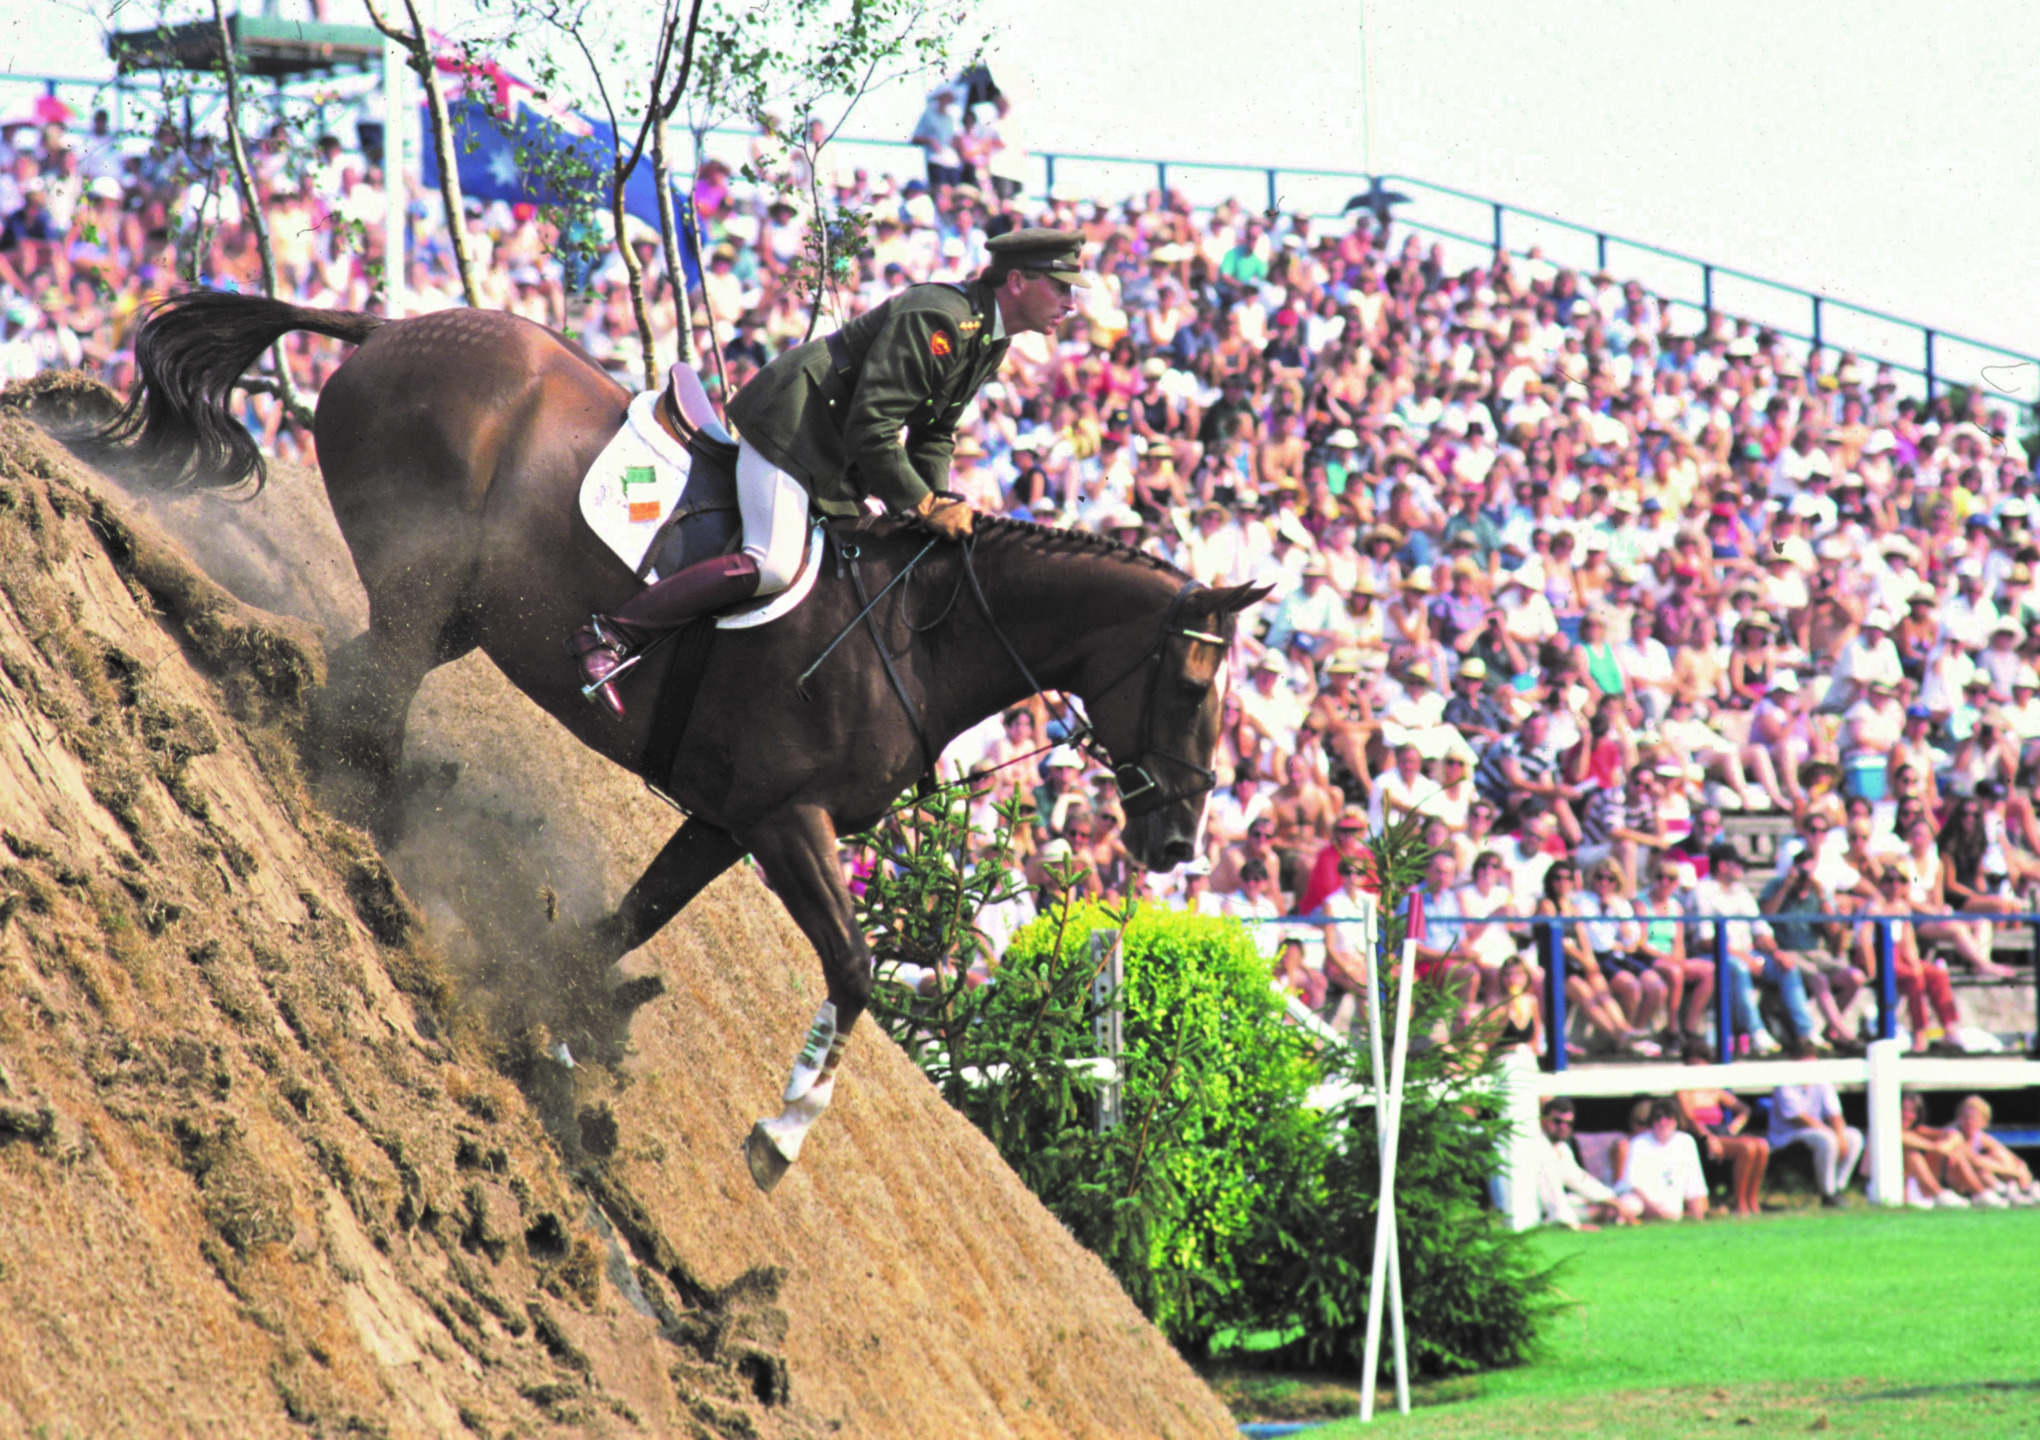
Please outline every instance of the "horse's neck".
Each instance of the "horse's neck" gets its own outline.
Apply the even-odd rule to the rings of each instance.
[[[972,663],[955,666],[954,713],[944,717],[959,732],[1034,693],[992,627],[1002,633],[1035,681],[1047,689],[1074,693],[1093,680],[1100,649],[1115,628],[1151,626],[1160,586],[1161,572],[1109,554],[1062,556],[1014,551],[1001,553],[990,567],[979,560],[979,573],[991,614],[976,614],[969,644]]]

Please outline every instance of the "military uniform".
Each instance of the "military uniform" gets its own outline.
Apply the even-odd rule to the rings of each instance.
[[[625,709],[612,681],[628,663],[623,648],[705,613],[788,583],[799,560],[809,508],[839,518],[861,514],[865,496],[876,497],[892,513],[914,512],[936,533],[954,541],[970,533],[972,512],[964,502],[934,498],[947,484],[959,417],[981,386],[996,374],[1010,343],[998,335],[1004,313],[1021,329],[1052,329],[1079,274],[1080,235],[1037,229],[1015,231],[991,240],[992,274],[1019,270],[1024,278],[1001,311],[998,288],[985,277],[966,285],[920,284],[894,295],[831,336],[797,347],[767,364],[730,402],[727,415],[740,434],[736,484],[744,531],[743,551],[697,562],[640,592],[611,615],[597,615],[567,641],[584,677],[583,693],[622,717]],[[1033,282],[1035,274],[1059,283],[1050,289]]]
[[[923,284],[899,292],[829,336],[791,349],[768,364],[731,401],[727,414],[745,441],[808,489],[816,511],[837,517],[861,513],[861,498],[875,495],[890,511],[911,510],[929,493],[946,488],[958,419],[981,386],[996,375],[1011,341],[992,338],[999,323],[993,289],[981,280],[964,285]]]

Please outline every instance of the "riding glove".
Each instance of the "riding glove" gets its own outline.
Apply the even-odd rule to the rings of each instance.
[[[973,532],[974,512],[967,502],[931,491],[909,512],[944,538],[954,541],[968,537]]]

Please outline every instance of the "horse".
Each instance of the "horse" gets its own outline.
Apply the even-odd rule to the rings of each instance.
[[[1128,852],[1148,869],[1169,870],[1193,857],[1219,732],[1223,668],[1240,612],[1267,593],[1253,586],[1206,588],[1167,563],[1105,538],[985,516],[968,542],[939,541],[909,521],[877,517],[833,524],[815,588],[790,614],[753,628],[716,631],[699,664],[698,697],[678,736],[657,733],[659,700],[681,646],[658,647],[621,679],[627,719],[590,704],[562,639],[592,613],[615,611],[642,583],[588,528],[576,504],[581,477],[623,423],[630,396],[585,350],[551,330],[508,313],[455,309],[401,319],[301,307],[264,297],[193,290],[155,305],[135,334],[136,387],[122,409],[82,445],[147,485],[231,488],[264,483],[262,455],[227,403],[244,372],[286,333],[306,330],[356,345],[318,394],[313,437],[327,495],[370,603],[369,629],[336,650],[310,726],[313,771],[349,771],[369,780],[371,828],[382,836],[399,812],[401,751],[408,707],[428,672],[480,648],[522,692],[591,749],[658,786],[686,818],[594,934],[609,965],[643,943],[747,852],[820,958],[827,987],[776,1116],[755,1125],[744,1146],[755,1182],[770,1190],[829,1101],[846,1039],[871,994],[872,964],[838,860],[838,837],[874,826],[958,733],[1045,688],[1081,698],[1092,743],[1120,781]],[[858,624],[861,599],[898,579],[897,615]]]

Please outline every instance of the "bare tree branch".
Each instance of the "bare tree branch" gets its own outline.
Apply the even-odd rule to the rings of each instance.
[[[470,308],[480,308],[480,300],[466,242],[464,201],[460,188],[451,124],[428,33],[419,15],[415,0],[403,0],[414,29],[407,33],[386,22],[375,0],[363,0],[373,24],[385,36],[409,52],[411,66],[418,75],[426,95],[448,233],[465,301]]]

